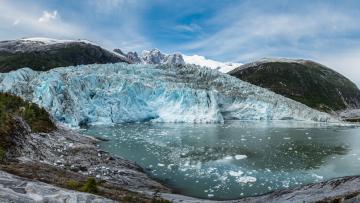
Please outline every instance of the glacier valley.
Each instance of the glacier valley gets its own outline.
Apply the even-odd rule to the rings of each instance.
[[[70,127],[92,124],[110,124],[128,122],[140,122],[144,121],[167,122],[212,123],[228,120],[295,120],[325,122],[337,121],[337,119],[328,114],[314,110],[302,104],[276,94],[263,88],[255,86],[218,71],[191,65],[157,65],[116,63],[118,64],[90,65],[82,65],[74,67],[59,68],[44,72],[39,72],[26,68],[11,72],[0,74],[0,91],[13,93],[38,104],[45,108],[53,117],[56,121]]]

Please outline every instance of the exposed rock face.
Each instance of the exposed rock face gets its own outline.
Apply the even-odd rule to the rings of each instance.
[[[166,61],[165,64],[181,65],[185,65],[185,62],[181,54],[177,53],[171,55],[169,55],[166,57]]]
[[[156,49],[154,49],[150,51],[143,51],[142,56],[142,58],[146,64],[161,64],[165,59],[165,54],[161,53],[160,50]]]
[[[327,112],[333,112],[341,110],[360,108],[360,91],[355,84],[345,77],[338,73],[320,64],[306,60],[289,60],[285,59],[279,60],[274,60],[267,59],[243,65],[229,72],[229,74],[243,80],[268,89],[287,97],[305,104],[310,107]]]
[[[185,62],[181,54],[177,53],[173,54],[165,54],[161,53],[161,51],[157,49],[152,49],[154,50],[147,51],[143,51],[141,58],[142,58],[143,63],[148,64],[155,64],[178,65],[185,65]]]
[[[16,176],[2,171],[0,171],[0,202],[6,203],[15,202],[31,203],[44,202],[83,202],[106,203],[111,203],[115,201],[101,197],[96,195],[69,190],[61,188],[51,185],[36,181],[34,181]]]
[[[62,67],[74,65],[89,64],[93,64],[98,63],[98,64],[122,62],[129,62],[125,57],[116,54],[87,41],[81,40],[76,41],[64,40],[52,40],[22,39],[23,40],[0,41],[0,72],[7,72],[21,68],[26,67],[32,68],[34,70],[46,71],[56,67]]]

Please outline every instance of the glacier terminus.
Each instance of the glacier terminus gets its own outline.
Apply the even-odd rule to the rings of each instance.
[[[228,120],[294,120],[324,122],[338,121],[337,119],[328,114],[314,110],[302,104],[269,91],[265,89],[248,83],[218,71],[193,65],[160,65],[115,63],[117,64],[89,65],[83,65],[72,67],[58,68],[43,72],[34,71],[28,68],[21,69],[7,73],[0,74],[0,91],[13,93],[38,104],[46,109],[56,121],[70,127],[93,124],[111,124],[127,122],[140,122],[144,121],[165,122],[212,123]]]

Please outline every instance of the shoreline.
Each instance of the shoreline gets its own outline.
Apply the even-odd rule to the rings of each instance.
[[[49,133],[31,133],[26,123],[20,118],[15,118],[17,128],[13,133],[16,146],[9,151],[7,155],[8,163],[0,165],[0,179],[5,177],[9,180],[16,182],[20,179],[28,185],[37,185],[41,188],[43,184],[51,184],[45,187],[53,187],[58,197],[62,197],[66,194],[76,194],[94,201],[102,197],[101,202],[113,201],[130,202],[151,202],[155,199],[159,201],[176,202],[231,202],[290,202],[347,201],[360,200],[360,176],[354,176],[338,178],[318,183],[310,184],[290,189],[280,190],[254,197],[249,197],[233,200],[223,200],[223,201],[194,198],[179,194],[175,194],[173,190],[147,175],[142,168],[135,163],[120,157],[114,156],[100,149],[97,144],[103,140],[77,133],[70,129],[61,128]],[[81,189],[88,181],[90,177],[94,177],[97,190],[94,194],[87,193],[83,194]],[[31,193],[24,193],[26,186],[21,189],[15,189],[20,192],[18,198],[30,198],[25,195],[35,196]],[[37,197],[42,199],[51,198],[54,194],[39,193]],[[8,191],[6,187],[0,183],[0,191]],[[16,196],[16,192],[11,194]],[[9,175],[6,172],[14,175]]]

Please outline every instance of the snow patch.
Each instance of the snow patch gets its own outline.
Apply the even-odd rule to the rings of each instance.
[[[48,45],[63,43],[81,42],[89,44],[92,44],[98,46],[100,45],[96,44],[95,43],[88,40],[78,39],[80,40],[70,40],[60,39],[56,39],[41,37],[34,37],[30,38],[22,38],[21,41],[28,42],[41,42]]]
[[[191,64],[200,65],[198,66],[207,67],[213,69],[219,70],[221,72],[226,73],[242,65],[241,63],[223,62],[217,61],[210,59],[205,58],[204,56],[194,55],[190,56],[182,54],[183,58],[186,63]]]

